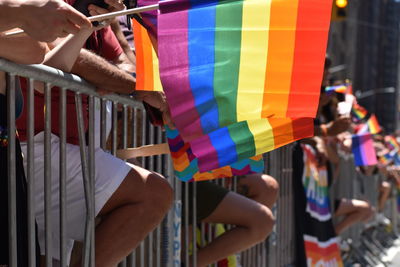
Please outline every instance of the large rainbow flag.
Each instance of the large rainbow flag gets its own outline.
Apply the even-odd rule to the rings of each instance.
[[[191,151],[197,158],[199,172],[204,173],[248,159],[299,139],[313,136],[313,126],[312,119],[316,113],[322,76],[330,17],[331,2],[324,0],[238,0],[224,1],[204,0],[200,1],[178,0],[159,1],[160,9],[156,20],[154,13],[144,15],[144,20],[150,23],[146,28],[153,34],[155,24],[158,44],[156,50],[149,48],[149,44],[155,40],[148,37],[138,23],[134,23],[138,63],[137,90],[158,90],[162,87],[167,97],[173,118],[182,138],[190,147]],[[139,5],[152,4],[154,0],[139,0]],[[158,78],[157,65],[158,63],[162,86]],[[158,50],[159,62],[155,59]]]
[[[331,1],[303,0],[305,1],[273,0],[201,1],[169,0],[160,2],[160,12],[158,16],[158,51],[162,84],[169,104],[174,121],[184,141],[189,143],[193,152],[199,159],[199,169],[204,172],[270,151],[282,145],[313,135],[312,119],[316,113],[319,97],[330,17]],[[301,117],[309,118],[300,121],[294,120]]]

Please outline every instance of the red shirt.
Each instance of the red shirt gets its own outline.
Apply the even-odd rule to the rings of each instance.
[[[92,36],[88,40],[85,46],[88,49],[103,57],[109,61],[113,61],[122,53],[122,49],[110,27],[107,27],[99,31],[94,32]],[[73,144],[79,144],[79,137],[77,127],[77,117],[75,103],[75,96],[73,92],[67,90],[67,104],[66,108],[67,120],[67,142]],[[44,130],[44,95],[36,91],[35,92],[35,128],[34,130],[36,134]],[[54,86],[52,90],[51,117],[52,117],[51,124],[53,134],[59,135],[59,88]],[[21,141],[26,141],[27,121],[27,112],[25,107],[20,117],[17,121],[17,127]],[[85,128],[87,129],[88,123],[88,113],[87,108],[88,104],[87,97],[82,96],[82,99]],[[25,79],[21,79],[21,85],[25,103],[27,103],[27,98],[26,89],[27,87]],[[65,0],[68,4],[72,5],[75,1]]]

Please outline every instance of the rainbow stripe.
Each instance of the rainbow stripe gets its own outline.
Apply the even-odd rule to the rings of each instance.
[[[304,235],[304,241],[307,260],[307,266],[327,266],[344,267],[343,262],[341,256],[338,238],[334,237],[324,242],[319,240],[315,237],[307,235]]]
[[[254,121],[269,117],[282,118],[315,117],[319,97],[331,11],[331,0],[247,0],[225,1],[206,0],[202,1],[178,0],[160,1],[160,13],[158,17],[158,46],[161,78],[174,120],[185,141],[190,141],[213,132],[221,128],[247,121]],[[254,146],[253,151],[265,151]],[[263,127],[268,129],[268,125],[264,120]],[[250,128],[254,125],[246,125]]]
[[[132,19],[132,22],[134,34],[134,39],[136,58],[136,90],[157,91],[162,91],[162,87],[160,79],[158,58],[155,50],[152,44],[151,38],[147,30],[140,24],[136,20]]]
[[[198,160],[191,150],[190,144],[184,142],[179,134],[178,130],[173,130],[167,127],[166,128],[166,134],[171,153],[176,177],[183,181],[198,181],[229,177],[254,173],[262,173],[264,170],[264,161],[262,156],[257,156],[242,160],[226,166],[209,171],[204,172],[200,172],[198,165]]]
[[[306,212],[308,212],[311,217],[316,219],[322,222],[327,221],[331,219],[331,212],[329,195],[328,188],[328,176],[326,168],[318,168],[318,164],[316,156],[314,150],[309,146],[305,145],[303,146],[304,158],[304,162],[303,181],[303,185],[307,199]]]
[[[297,140],[313,136],[313,118],[285,119],[281,119],[271,118],[269,119],[247,120],[224,127],[205,135],[203,135],[189,142],[192,150],[198,159],[199,168],[202,172],[222,167],[241,160],[246,159],[252,156],[268,152]]]
[[[375,150],[373,146],[372,135],[370,134],[364,134],[362,135],[353,135],[352,138],[352,150],[354,157],[356,167],[357,166],[366,166],[373,165],[377,164],[377,162]]]
[[[368,112],[365,108],[357,104],[354,104],[352,108],[351,113],[352,117],[358,122],[362,120],[367,116]]]
[[[369,130],[370,133],[372,134],[376,134],[382,131],[382,130],[375,115],[376,114],[372,114],[368,120],[367,123]]]
[[[400,147],[395,137],[394,137],[390,135],[386,136],[385,137],[385,142],[387,147],[391,150],[399,150],[400,148]]]
[[[383,165],[387,165],[389,164],[393,161],[394,157],[389,153],[388,153],[380,157],[379,158],[379,162]]]
[[[342,84],[342,85],[331,86],[327,86],[325,89],[325,92],[330,93],[330,92],[345,93],[347,92],[347,86],[346,84]]]

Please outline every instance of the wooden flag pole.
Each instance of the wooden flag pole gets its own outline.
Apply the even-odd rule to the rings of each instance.
[[[103,21],[109,19],[110,19],[121,16],[135,14],[147,11],[157,10],[159,8],[159,4],[153,4],[155,5],[151,5],[140,7],[134,8],[120,11],[112,12],[100,15],[99,15],[88,17],[89,21],[93,22],[98,21]],[[17,31],[16,31],[5,33],[5,36],[18,36],[24,34],[24,30],[19,30]]]
[[[167,143],[162,143],[164,144],[157,144],[141,146],[142,147],[123,149],[117,150],[116,155],[119,159],[125,160],[138,157],[145,157],[159,155],[165,154],[169,154],[170,152],[169,147]]]

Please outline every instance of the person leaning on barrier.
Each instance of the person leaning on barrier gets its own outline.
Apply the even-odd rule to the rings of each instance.
[[[9,250],[8,237],[9,233],[8,220],[8,164],[7,155],[8,139],[9,133],[7,133],[7,109],[5,93],[7,87],[6,74],[0,71],[0,219],[0,266],[9,265]],[[17,257],[18,261],[17,266],[23,267],[28,266],[28,249],[27,200],[26,182],[23,168],[21,151],[18,138],[16,140],[16,202],[17,226],[16,224],[17,234],[16,238],[17,244]],[[37,41],[26,35],[15,37],[5,37],[4,32],[0,32],[0,58],[4,58],[22,64],[42,63],[46,51],[45,44]],[[23,106],[21,93],[19,87],[19,83],[16,83],[15,94],[16,92],[16,118],[20,114]]]
[[[95,151],[96,180],[95,199],[95,211],[97,216],[102,218],[101,222],[96,228],[96,266],[114,266],[132,251],[145,237],[152,230],[159,224],[171,205],[173,192],[167,181],[161,176],[134,165],[129,165],[98,148]],[[86,47],[90,48],[93,52],[83,49],[75,49],[78,42],[84,43],[82,37],[88,35],[83,32],[61,41],[46,57],[45,63],[51,66],[60,68],[78,75],[92,83],[103,92],[131,93],[135,88],[135,79],[130,75],[109,62],[117,64],[122,62],[120,56],[122,51],[109,26],[92,33],[86,43]],[[83,241],[85,222],[85,196],[83,191],[80,152],[74,94],[67,91],[67,143],[66,147],[67,163],[67,232],[69,253],[74,239]],[[36,205],[36,216],[41,234],[41,246],[43,250],[44,221],[43,186],[44,157],[43,150],[44,143],[43,136],[44,122],[43,115],[44,99],[41,93],[35,92],[35,141]],[[52,186],[58,186],[59,180],[59,145],[59,94],[57,89],[52,89],[52,134],[51,138],[52,146]],[[55,258],[59,258],[58,239],[58,194],[52,190],[53,223],[52,227],[53,233],[52,251]],[[162,93],[136,93],[140,99],[149,103],[164,112],[164,117],[168,119],[168,107]],[[26,137],[26,111],[18,122],[18,129],[22,138]],[[121,2],[114,0],[106,0],[111,12],[123,8]],[[88,122],[87,105],[87,98],[83,96],[83,107],[85,126]],[[90,5],[88,10],[102,13],[109,11]],[[21,147],[25,153],[27,148],[25,142]],[[72,0],[68,4],[74,4]],[[75,62],[70,61],[77,58]]]
[[[232,229],[227,231],[223,234],[197,251],[197,266],[200,267],[206,266],[239,252],[265,240],[271,231],[274,223],[274,218],[271,209],[278,197],[278,184],[275,179],[270,176],[263,174],[253,174],[238,177],[238,184],[237,193],[229,190],[211,181],[207,181],[197,182],[197,193],[196,198],[197,208],[196,212],[197,222],[230,224],[236,226]],[[190,185],[189,196],[189,215],[189,222],[194,228],[192,214],[192,190]],[[186,265],[191,267],[192,260]]]

